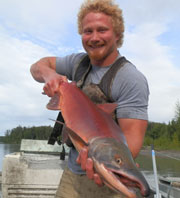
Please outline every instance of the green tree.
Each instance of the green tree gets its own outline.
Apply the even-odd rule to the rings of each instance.
[[[175,120],[176,122],[180,122],[180,104],[179,100],[178,100],[175,105]]]

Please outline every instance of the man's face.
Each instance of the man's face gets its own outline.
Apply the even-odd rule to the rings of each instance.
[[[110,60],[110,65],[113,60],[114,62],[114,58],[117,54],[117,43],[118,37],[115,33],[113,29],[111,17],[107,15],[102,13],[98,13],[90,12],[84,18],[82,22],[82,41],[84,49],[85,49],[89,56],[93,64],[101,64],[101,63],[106,61],[107,59]],[[109,65],[109,61],[108,62]]]

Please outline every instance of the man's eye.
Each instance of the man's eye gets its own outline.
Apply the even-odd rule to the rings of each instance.
[[[92,30],[84,30],[85,35],[86,34],[88,34],[92,33]]]
[[[109,30],[106,28],[100,28],[98,31],[102,33],[106,32],[107,31]]]

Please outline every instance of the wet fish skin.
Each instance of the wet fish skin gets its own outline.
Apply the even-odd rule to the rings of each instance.
[[[95,105],[80,89],[76,87],[75,83],[62,82],[59,88],[59,92],[52,98],[47,106],[48,109],[55,110],[61,110],[67,128],[68,134],[71,140],[76,148],[79,152],[84,147],[88,147],[89,153],[88,151],[89,156],[93,159],[95,171],[101,176],[106,185],[113,189],[124,194],[130,198],[134,198],[136,197],[135,193],[130,190],[121,180],[122,177],[127,178],[129,182],[141,189],[140,190],[142,195],[147,197],[150,191],[148,184],[142,174],[137,168],[135,164],[131,154],[129,150],[124,136],[118,124],[112,119],[111,113],[117,105],[113,104]]]
[[[137,167],[127,146],[121,142],[116,141],[114,138],[97,138],[99,137],[92,139],[89,144],[88,151],[88,156],[93,159],[93,160],[96,164],[96,169],[100,170],[100,166],[104,166],[107,170],[112,172],[115,176],[119,175],[129,179],[130,180],[134,183],[134,187],[139,187],[141,192],[142,196],[147,197],[151,192],[151,191],[147,182],[143,175],[140,173]],[[116,191],[118,191],[118,189],[113,187],[110,182],[106,181],[106,178],[103,178],[103,173],[101,176],[106,182],[110,188]],[[133,195],[129,195],[130,197]],[[119,178],[116,179],[119,180]]]

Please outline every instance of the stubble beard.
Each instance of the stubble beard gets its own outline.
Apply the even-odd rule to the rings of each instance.
[[[114,50],[114,46],[113,44],[109,46],[106,42],[102,41],[95,43],[91,42],[83,43],[83,46],[85,50],[88,54],[90,59],[91,59],[92,62],[95,62],[95,64],[101,64]]]
[[[88,49],[86,50],[88,54],[90,59],[95,62],[96,62],[98,63],[96,64],[101,63],[105,60],[106,60],[107,57],[110,56],[110,55],[113,51],[113,47],[107,49],[105,45],[101,50],[101,48],[94,50],[88,50]]]
[[[85,50],[88,54],[91,60],[100,61],[103,59],[104,59],[106,52],[106,45],[104,41],[100,41],[95,43],[88,41],[87,43],[83,43],[83,46]]]
[[[92,50],[87,51],[88,55],[89,55],[90,59],[92,59],[96,61],[100,61],[106,58],[104,57],[106,56],[104,50],[103,49],[97,50],[99,49],[95,50],[91,51]]]
[[[90,59],[96,62],[99,62],[104,60],[107,56],[107,50],[105,45],[101,47],[97,47],[96,49],[92,49],[88,47],[86,48],[85,49],[88,54]]]

